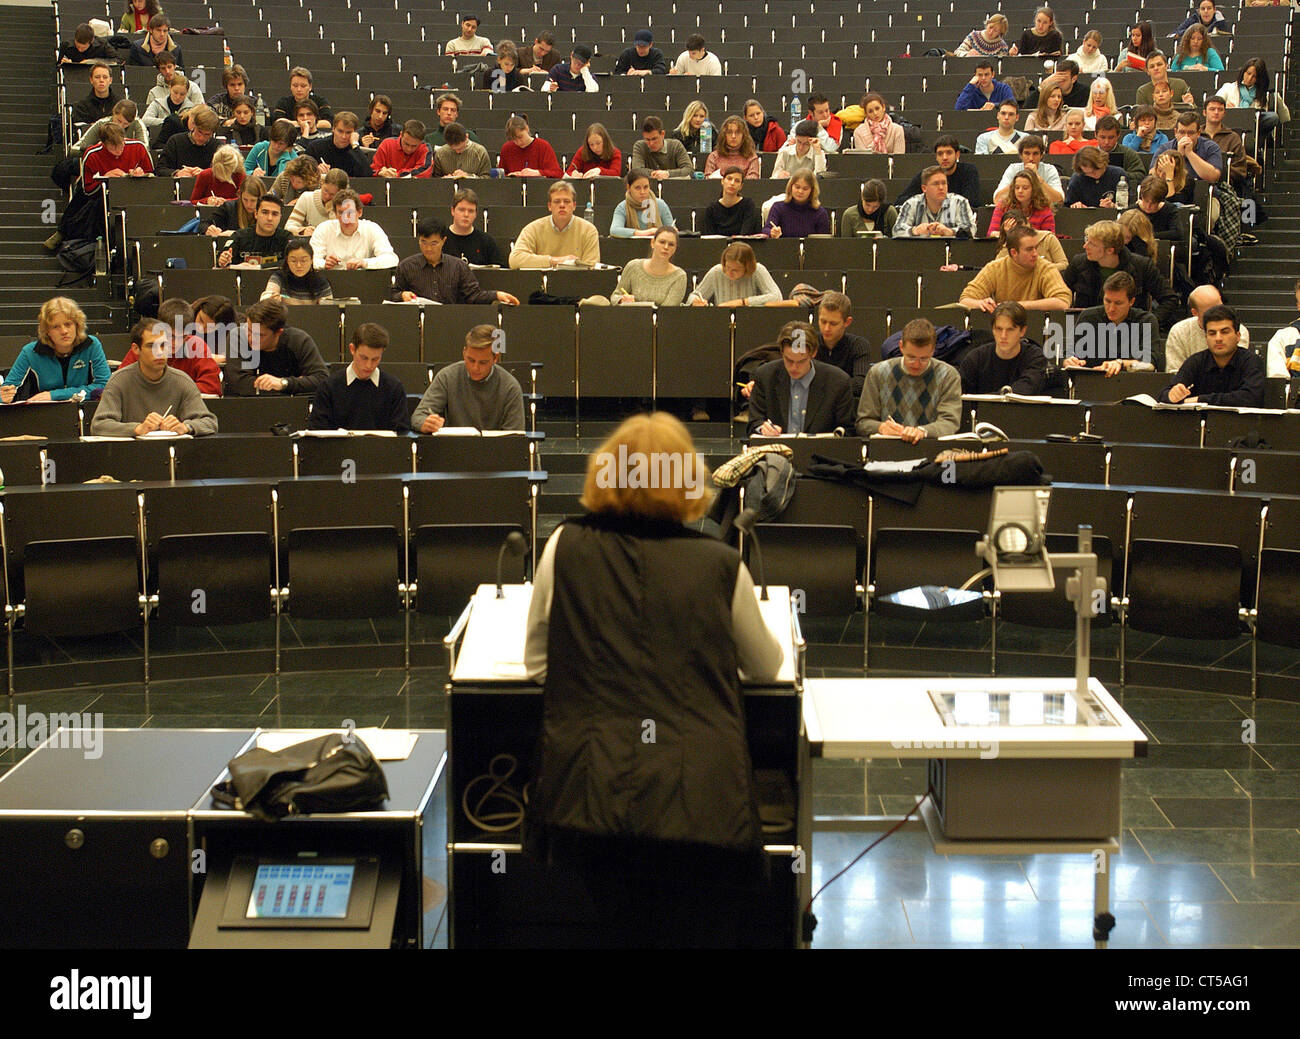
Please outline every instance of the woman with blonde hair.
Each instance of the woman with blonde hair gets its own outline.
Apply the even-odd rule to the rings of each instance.
[[[558,935],[562,944],[592,943],[605,947],[724,947],[738,944],[740,925],[764,893],[762,843],[738,672],[759,683],[774,678],[784,656],[758,611],[753,581],[735,548],[685,527],[709,509],[708,471],[683,423],[658,411],[627,419],[590,458],[581,502],[588,515],[566,521],[551,535],[536,567],[526,626],[524,665],[529,678],[543,686],[540,751],[530,796],[525,854],[562,870],[584,888],[596,917]],[[647,756],[641,742],[645,717],[657,720],[654,753]]]
[[[1126,210],[1119,215],[1118,221],[1124,232],[1125,240],[1131,252],[1155,261],[1157,257],[1157,243],[1151,221],[1139,208]]]
[[[817,178],[813,173],[804,170],[795,173],[789,178],[784,199],[774,202],[769,212],[764,229],[769,237],[803,237],[814,234],[829,235],[831,231],[830,212],[821,206]]]
[[[286,206],[292,206],[304,192],[313,191],[320,187],[321,179],[318,160],[308,155],[300,155],[290,160],[272,184],[271,191],[283,200]]]
[[[196,178],[190,199],[191,203],[198,205],[219,205],[228,200],[236,199],[245,178],[242,158],[237,149],[230,145],[222,145],[214,154],[210,168],[202,170]]]
[[[1085,111],[1084,125],[1086,130],[1091,131],[1095,130],[1097,121],[1108,115],[1115,115],[1118,110],[1118,103],[1111,83],[1105,76],[1095,78],[1091,85],[1089,95],[1089,104]]]
[[[1083,37],[1077,50],[1069,55],[1069,60],[1073,60],[1078,66],[1081,74],[1093,75],[1106,72],[1108,68],[1108,62],[1102,50],[1103,38],[1101,33],[1095,29],[1087,32]]]
[[[709,117],[708,107],[702,102],[697,100],[688,104],[685,109],[682,121],[667,136],[681,142],[689,153],[699,152],[702,127]]]
[[[309,237],[320,224],[334,216],[334,200],[340,192],[349,189],[349,179],[347,173],[340,169],[335,168],[327,171],[316,190],[303,192],[298,198],[284,227],[292,234]]]
[[[1059,86],[1054,86],[1041,94],[1038,107],[1027,116],[1025,127],[1026,131],[1036,133],[1063,130],[1069,110],[1064,104],[1064,90]]]
[[[1150,173],[1165,180],[1168,188],[1167,201],[1192,204],[1192,183],[1188,178],[1186,161],[1180,152],[1170,147],[1154,159]]]
[[[1052,142],[1049,148],[1049,155],[1073,155],[1085,146],[1095,146],[1097,141],[1085,139],[1084,134],[1086,119],[1085,112],[1081,109],[1069,109],[1066,115],[1064,126],[1064,137],[1060,140]]]
[[[718,140],[715,147],[706,160],[705,176],[721,178],[729,169],[739,169],[746,179],[759,179],[761,175],[761,166],[757,151],[744,122],[739,116],[731,115],[722,124]]]
[[[50,401],[82,400],[101,394],[111,374],[102,345],[96,336],[87,334],[85,314],[73,299],[53,296],[40,307],[36,339],[22,348],[0,387],[0,402],[7,404],[17,401],[45,402]]]
[[[1008,19],[1003,14],[993,14],[987,20],[984,30],[972,30],[954,52],[957,57],[973,56],[982,57],[997,57],[1009,55],[1009,48],[1005,36],[1009,29]]]
[[[1025,29],[1019,42],[1010,48],[1009,52],[1011,56],[1061,57],[1064,52],[1064,43],[1062,35],[1056,25],[1054,14],[1049,7],[1043,6],[1036,11],[1033,26]]]

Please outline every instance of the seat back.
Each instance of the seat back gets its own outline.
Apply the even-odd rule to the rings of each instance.
[[[1003,592],[1000,597],[999,614],[1004,621],[1034,627],[1072,629],[1076,622],[1075,604],[1066,598],[1066,583],[1076,572],[1071,568],[1054,568],[1055,589],[1047,592]],[[1113,549],[1109,537],[1093,536],[1093,551],[1097,558],[1097,572],[1106,582],[1105,600],[1106,610],[1093,614],[1092,623],[1096,626],[1109,626],[1112,616],[1109,609],[1114,565]],[[1077,551],[1077,535],[1048,533],[1045,545],[1051,554]]]
[[[389,616],[401,611],[398,587],[402,556],[401,534],[392,526],[297,527],[288,532],[289,609],[292,616],[319,619],[350,619]]]
[[[1300,550],[1266,548],[1261,554],[1258,589],[1256,628],[1258,638],[1271,644],[1300,649]]]
[[[746,562],[756,582],[789,586],[799,612],[815,616],[841,616],[854,612],[858,602],[856,589],[859,582],[857,534],[852,526],[785,524],[760,524],[757,529],[763,563],[761,574],[756,564],[752,538],[746,538]]]
[[[220,534],[180,534],[164,536],[158,542],[156,558],[157,590],[157,620],[165,626],[202,626],[245,623],[268,619],[272,614],[272,539],[266,531],[234,531]]]
[[[1140,631],[1180,638],[1203,639],[1231,639],[1240,635],[1239,600],[1242,577],[1242,553],[1235,545],[1178,542],[1138,538],[1130,546],[1127,581],[1128,625]]]
[[[139,548],[137,539],[129,537],[99,537],[68,541],[33,541],[26,546],[24,568],[25,589],[25,630],[31,634],[51,636],[90,636],[134,629],[141,621]]]
[[[503,542],[510,533],[518,532],[526,537],[528,531],[516,524],[498,523],[494,524],[428,524],[419,526],[415,532],[416,577],[418,584],[417,609],[422,613],[452,615],[461,611],[480,584],[496,582],[497,562]],[[519,583],[524,580],[527,555],[512,556],[507,552],[502,561],[501,577],[505,583]]]

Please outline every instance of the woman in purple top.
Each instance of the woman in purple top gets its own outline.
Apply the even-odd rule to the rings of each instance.
[[[814,173],[804,170],[792,175],[787,184],[785,199],[773,202],[763,231],[771,238],[788,237],[802,237],[815,234],[829,235],[831,231],[830,213],[820,205],[818,184]]]

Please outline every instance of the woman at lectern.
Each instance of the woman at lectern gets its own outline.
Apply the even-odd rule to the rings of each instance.
[[[663,412],[629,418],[589,460],[582,502],[589,514],[563,523],[550,538],[538,564],[528,620],[525,662],[530,678],[544,684],[544,713],[539,766],[530,790],[525,849],[583,880],[599,923],[575,921],[566,940],[574,945],[683,947],[735,945],[745,903],[763,877],[761,840],[738,669],[759,681],[776,676],[782,650],[760,618],[751,577],[734,548],[683,525],[704,515],[711,497],[708,472],[683,423]]]

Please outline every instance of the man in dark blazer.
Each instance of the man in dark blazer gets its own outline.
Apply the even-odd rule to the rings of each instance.
[[[852,430],[854,423],[855,409],[850,376],[833,364],[815,362],[819,341],[816,331],[806,322],[790,322],[782,327],[777,341],[782,356],[760,367],[755,374],[753,391],[750,398],[748,431],[750,435],[776,436],[785,433],[831,433],[837,428]]]

